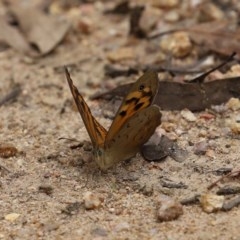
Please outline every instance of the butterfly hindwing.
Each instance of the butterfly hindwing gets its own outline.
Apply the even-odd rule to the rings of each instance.
[[[68,71],[65,67],[65,72],[68,83],[78,110],[81,116],[89,135],[91,140],[94,147],[103,145],[105,141],[105,139],[107,132],[103,126],[92,116],[90,109],[81,95],[77,89],[73,84],[72,80]]]
[[[122,159],[126,159],[131,157],[135,155],[139,150],[142,145],[147,142],[161,122],[161,114],[159,108],[154,105],[147,108],[141,110],[125,122],[121,129],[114,137],[110,142],[108,148],[107,146],[106,151],[110,153],[113,157],[113,162],[115,158],[117,162]]]
[[[114,138],[126,122],[131,117],[138,112],[150,106],[158,90],[158,82],[159,82],[157,73],[150,71],[148,71],[135,82],[124,99],[121,105],[118,110],[111,126],[107,134],[106,139],[105,145],[107,146],[110,141]]]

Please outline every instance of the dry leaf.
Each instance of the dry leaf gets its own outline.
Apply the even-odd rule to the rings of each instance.
[[[11,11],[15,16],[20,25],[22,31],[30,43],[35,45],[39,49],[40,55],[44,55],[48,53],[54,49],[58,43],[62,40],[66,33],[69,28],[69,24],[66,20],[44,14],[43,12],[37,9],[33,8],[24,8],[17,6],[13,6],[15,7],[11,7]]]
[[[6,17],[5,16],[1,16],[0,19],[0,42],[6,44],[20,52],[27,54],[28,54],[32,51],[26,40],[19,30],[15,27],[10,25],[7,21]]]
[[[187,29],[186,30],[195,43],[201,44],[215,52],[222,54],[227,55],[232,52],[236,52],[237,54],[236,58],[240,58],[240,47],[239,43],[240,35],[240,28],[235,28],[234,24],[232,22],[222,21],[212,21],[214,22],[210,22],[197,25],[191,27]]]
[[[159,82],[159,89],[153,104],[160,106],[162,110],[181,110],[186,108],[192,111],[200,111],[210,107],[213,105],[219,105],[228,101],[232,97],[240,97],[240,77],[236,77],[234,78],[229,78],[203,83],[194,82],[190,83],[185,83],[162,81]],[[126,92],[130,88],[131,84],[125,84],[127,85],[122,85],[104,94],[95,95],[92,99],[100,98],[104,97],[108,98],[116,96],[124,96]]]

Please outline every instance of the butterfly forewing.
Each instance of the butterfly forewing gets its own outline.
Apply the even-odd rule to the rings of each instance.
[[[100,123],[93,117],[89,108],[85,101],[77,89],[73,84],[72,80],[68,71],[65,67],[65,72],[68,83],[74,99],[77,106],[79,112],[81,116],[89,135],[91,140],[94,147],[101,146],[103,146],[107,132],[104,127],[102,127]]]
[[[130,118],[135,114],[143,109],[144,109],[150,106],[158,90],[158,77],[157,73],[149,71],[148,71],[136,81],[130,89],[128,93],[122,103],[119,109],[107,134],[106,139],[105,145],[107,146],[111,141],[117,134],[129,118]]]

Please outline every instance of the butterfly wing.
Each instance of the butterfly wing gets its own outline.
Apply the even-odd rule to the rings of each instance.
[[[106,139],[105,145],[107,146],[110,141],[114,138],[126,122],[131,117],[138,112],[150,106],[158,90],[158,82],[159,82],[157,73],[150,71],[148,71],[135,82],[129,91],[118,110],[110,128],[107,134]]]
[[[76,105],[84,123],[94,147],[101,146],[104,144],[107,132],[104,127],[102,127],[100,123],[92,116],[90,109],[81,95],[78,90],[73,84],[73,82],[68,71],[66,67],[65,68],[65,74]]]
[[[120,131],[111,140],[109,144],[105,149],[104,166],[101,167],[105,169],[110,167],[120,161],[128,159],[134,156],[139,150],[142,145],[148,141],[148,140],[153,134],[157,126],[159,126],[161,122],[161,114],[159,108],[154,105],[147,108],[143,109],[139,111],[133,116],[125,122]]]

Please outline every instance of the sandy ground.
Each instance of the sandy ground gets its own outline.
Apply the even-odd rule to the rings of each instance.
[[[171,119],[176,129],[182,130],[177,139],[178,144],[189,152],[188,157],[181,163],[174,161],[169,157],[163,161],[155,163],[150,163],[143,160],[141,156],[137,156],[130,161],[122,163],[105,173],[101,172],[92,160],[88,145],[84,148],[70,149],[75,143],[64,140],[59,140],[60,137],[75,138],[81,142],[90,140],[78,113],[73,109],[72,98],[62,68],[55,69],[49,60],[49,66],[42,67],[40,63],[30,62],[14,50],[9,49],[0,53],[0,95],[3,96],[12,90],[12,82],[18,83],[22,88],[22,92],[16,101],[4,104],[0,109],[0,134],[1,144],[10,144],[18,149],[17,155],[9,158],[0,158],[0,165],[8,169],[0,168],[0,239],[184,239],[240,239],[239,225],[240,211],[238,206],[227,212],[221,211],[212,214],[205,213],[198,204],[183,207],[184,213],[176,220],[162,223],[157,220],[157,204],[160,197],[164,194],[176,199],[180,200],[207,192],[207,186],[218,178],[212,171],[223,167],[235,168],[239,167],[239,139],[223,132],[226,126],[226,120],[238,115],[239,111],[228,110],[217,114],[214,119],[208,120],[200,118],[202,112],[194,114],[198,119],[194,122],[189,122],[182,117],[179,111],[163,111],[163,123]],[[86,98],[97,90],[91,86],[100,86],[104,77],[103,68],[105,61],[98,58],[102,50],[95,46],[88,50],[91,58],[78,64],[72,71],[72,77],[77,86]],[[103,117],[103,112],[99,105],[103,106],[110,103],[87,100],[95,115],[104,126],[108,127],[112,121]],[[99,208],[91,210],[86,210],[83,201],[84,196],[89,190],[103,202]],[[207,140],[211,150],[209,155],[194,155],[192,146],[189,142],[195,143],[201,140]],[[188,188],[173,189],[162,187],[161,179],[168,179],[176,183],[183,182]],[[220,186],[240,184],[238,178],[220,182]],[[16,218],[8,220],[7,216],[12,213],[18,214]],[[217,187],[210,191],[215,194]],[[76,44],[75,53],[77,55],[78,48]],[[79,53],[78,57],[85,58]]]

